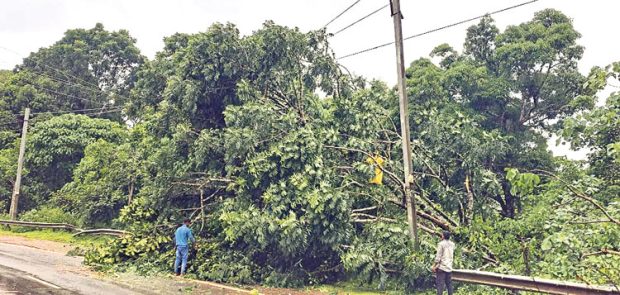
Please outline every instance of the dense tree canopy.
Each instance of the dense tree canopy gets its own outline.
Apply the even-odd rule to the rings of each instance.
[[[24,71],[33,73],[40,77],[56,82],[54,89],[42,89],[43,92],[49,91],[52,95],[56,92],[62,93],[64,99],[69,98],[69,102],[63,102],[75,110],[87,107],[101,107],[101,105],[123,105],[124,98],[133,82],[134,71],[142,63],[143,58],[135,44],[136,40],[131,37],[127,31],[123,30],[115,32],[106,31],[102,24],[98,24],[93,28],[88,30],[82,29],[67,30],[63,38],[50,47],[43,48],[24,59],[23,64],[18,67],[17,71]]]

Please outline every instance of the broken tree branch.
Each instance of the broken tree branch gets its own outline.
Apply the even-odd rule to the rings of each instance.
[[[616,219],[597,201],[592,197],[580,191],[573,186],[569,183],[553,173],[545,170],[536,169],[532,172],[538,172],[554,178],[559,181],[574,195],[579,198],[586,201],[591,204],[595,207],[606,216],[609,221],[615,224],[620,226],[620,221]]]

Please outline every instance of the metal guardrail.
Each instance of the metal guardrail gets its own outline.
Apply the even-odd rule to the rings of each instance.
[[[3,225],[11,225],[27,227],[42,228],[61,229],[70,230],[74,230],[77,228],[74,226],[69,224],[59,223],[48,223],[36,222],[18,221],[4,220],[0,220],[0,224]]]
[[[62,223],[50,223],[36,222],[22,221],[4,220],[0,220],[0,225],[13,226],[29,227],[33,228],[46,229],[57,229],[66,230],[70,231],[75,232],[74,236],[85,234],[102,235],[121,236],[129,233],[123,230],[107,229],[90,229],[86,230],[78,228],[74,225]]]
[[[452,280],[468,283],[479,284],[517,290],[537,292],[551,294],[597,295],[619,295],[620,291],[618,287],[612,286],[599,286],[560,281],[523,276],[513,275],[505,275],[496,273],[470,270],[454,270],[452,273]]]
[[[121,236],[122,236],[129,233],[127,232],[122,230],[108,229],[92,229],[88,230],[80,230],[76,233],[73,235],[76,236],[85,234],[88,235],[100,235]]]

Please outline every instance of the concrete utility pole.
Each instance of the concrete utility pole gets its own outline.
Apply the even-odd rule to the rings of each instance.
[[[419,241],[417,231],[417,216],[415,200],[411,190],[411,186],[413,182],[412,163],[410,141],[410,134],[408,112],[408,100],[406,91],[405,80],[404,53],[403,44],[402,25],[401,21],[403,17],[400,8],[400,0],[390,0],[391,12],[394,24],[397,63],[398,85],[398,89],[400,104],[400,120],[404,170],[404,189],[406,201],[408,223],[410,236],[414,244],[416,251],[419,247]]]
[[[30,108],[25,109],[24,119],[21,138],[19,154],[18,159],[18,164],[15,183],[14,188],[12,193],[12,197],[10,209],[10,214],[11,220],[16,220],[18,211],[18,203],[20,194],[21,180],[21,176],[23,165],[25,150],[28,122],[30,114]]]

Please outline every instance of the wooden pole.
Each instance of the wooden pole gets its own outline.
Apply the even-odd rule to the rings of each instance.
[[[21,177],[23,166],[24,157],[27,134],[28,122],[30,114],[30,109],[26,107],[25,111],[21,138],[19,154],[18,159],[18,164],[15,183],[13,189],[10,210],[10,214],[11,220],[16,220],[18,212],[18,205],[20,193],[21,183]]]
[[[408,225],[410,236],[414,244],[416,251],[419,247],[419,241],[417,231],[417,216],[415,200],[411,190],[411,185],[413,181],[412,165],[408,111],[408,100],[406,91],[405,80],[404,52],[403,45],[402,25],[401,21],[403,17],[400,8],[400,0],[390,0],[391,12],[394,24],[397,65],[398,88],[400,111],[400,124],[401,130],[404,173],[404,189],[406,202]]]

